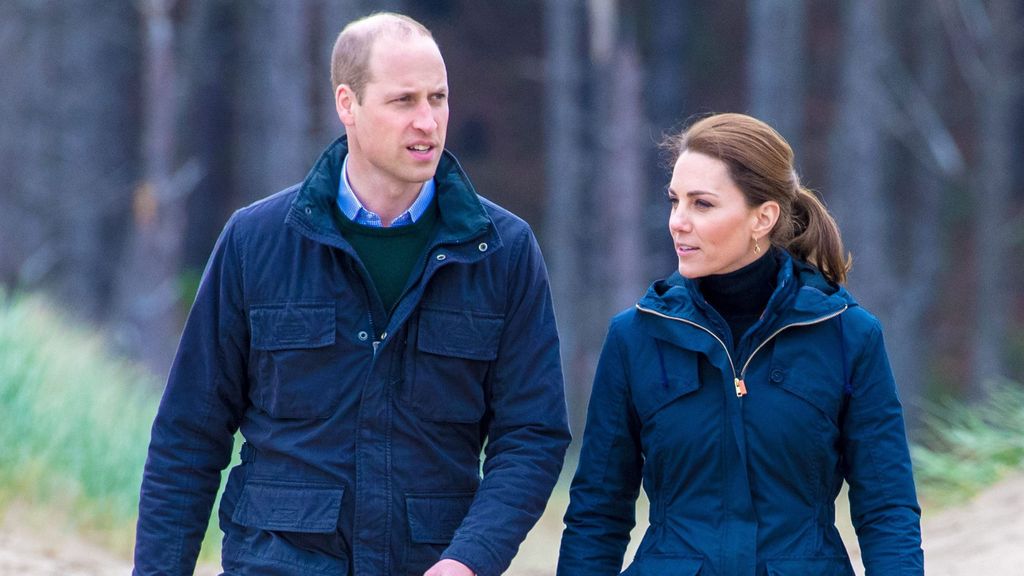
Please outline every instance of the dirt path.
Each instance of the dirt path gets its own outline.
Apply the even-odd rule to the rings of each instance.
[[[971,502],[958,508],[940,511],[932,516],[925,513],[923,525],[927,572],[931,576],[1019,576],[1024,573],[1024,474],[1006,480],[989,489]]]
[[[929,576],[1020,576],[1024,569],[1024,473],[1004,480],[965,505],[929,514],[926,509],[923,523],[927,572]],[[41,526],[36,522],[27,522],[15,511],[7,514],[0,526],[0,576],[127,576],[131,570],[130,562],[73,534]],[[550,576],[553,572],[565,503],[553,500],[544,517],[524,544],[508,576]],[[216,567],[204,566],[196,575],[211,576],[218,573]]]

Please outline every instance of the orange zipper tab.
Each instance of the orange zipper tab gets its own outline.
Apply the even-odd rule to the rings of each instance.
[[[747,393],[747,391],[744,380],[738,378],[734,378],[734,384],[736,391],[736,397],[744,397]]]

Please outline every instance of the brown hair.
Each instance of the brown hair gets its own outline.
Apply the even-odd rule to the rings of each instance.
[[[331,67],[331,76],[332,86],[335,92],[340,84],[347,84],[355,94],[357,101],[361,101],[367,83],[371,81],[369,66],[370,58],[375,41],[385,35],[402,39],[417,35],[433,39],[431,32],[419,22],[407,16],[391,12],[378,12],[349,23],[339,34],[332,50]]]
[[[744,114],[727,113],[714,115],[698,120],[680,133],[668,137],[663,144],[676,158],[686,151],[696,152],[721,160],[727,165],[730,176],[744,195],[748,205],[754,207],[768,201],[776,201],[780,207],[779,219],[768,236],[772,244],[785,249],[795,257],[817,266],[829,281],[839,284],[845,282],[853,258],[845,251],[837,224],[824,205],[814,192],[802,186],[794,167],[794,155],[790,146],[782,136],[766,123]]]

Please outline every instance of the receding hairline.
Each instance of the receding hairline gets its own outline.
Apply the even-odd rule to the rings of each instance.
[[[353,21],[344,27],[340,34],[354,33],[367,35],[375,39],[385,35],[396,35],[402,37],[413,35],[419,35],[433,38],[432,33],[424,25],[412,18],[405,15],[393,12],[377,12]]]
[[[394,12],[377,12],[353,21],[346,25],[338,35],[332,51],[332,83],[334,88],[346,82],[335,76],[339,70],[337,64],[340,60],[347,60],[350,68],[354,67],[356,72],[361,75],[359,86],[354,86],[358,95],[361,91],[362,86],[369,78],[369,63],[370,57],[378,41],[384,38],[397,39],[407,39],[413,37],[427,38],[436,43],[430,30],[413,18]],[[342,54],[347,51],[357,51],[359,54]]]

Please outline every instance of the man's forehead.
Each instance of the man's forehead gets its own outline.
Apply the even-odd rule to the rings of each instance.
[[[440,56],[440,51],[435,41],[432,37],[412,32],[386,31],[379,34],[370,45],[369,61],[373,62],[381,52],[412,52],[417,49],[427,48]]]
[[[418,36],[414,38],[388,37],[377,38],[372,47],[368,63],[369,83],[388,83],[396,80],[395,75],[402,75],[409,72],[427,74],[439,63],[439,70],[444,76],[437,81],[446,84],[447,80],[445,63],[436,44],[429,36]]]

